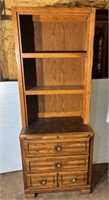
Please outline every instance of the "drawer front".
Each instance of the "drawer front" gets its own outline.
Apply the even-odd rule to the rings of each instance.
[[[80,186],[87,185],[87,172],[78,171],[76,172],[70,172],[72,173],[66,172],[60,172],[59,175],[59,185],[60,187],[64,187],[65,185],[65,187],[69,186],[67,187]]]
[[[42,174],[28,175],[27,176],[27,184],[28,188],[37,188],[35,189],[41,188],[39,189],[43,188],[41,189],[48,188],[53,188],[55,187],[56,189],[57,185],[57,174],[55,173],[46,173],[48,174],[44,173],[40,173]]]
[[[53,157],[49,157],[33,158],[28,158],[26,159],[26,163],[27,173],[38,173],[40,171],[48,171],[50,170],[55,171],[59,172],[57,171],[72,170],[87,170],[88,168],[88,156],[86,155],[82,155],[80,156],[64,156],[58,157],[60,156]]]
[[[62,142],[62,141],[48,143],[47,141],[43,143],[38,143],[37,140],[29,140],[25,141],[24,148],[25,148],[26,156],[29,157],[40,156],[54,154],[60,155],[67,154],[65,155],[74,154],[88,154],[89,152],[89,138],[76,138],[72,140],[67,142],[65,141]]]

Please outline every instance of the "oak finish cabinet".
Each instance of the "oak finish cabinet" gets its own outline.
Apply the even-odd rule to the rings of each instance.
[[[91,8],[55,8],[51,7],[45,8],[34,8],[12,7],[12,13],[14,28],[16,57],[18,69],[18,76],[20,99],[21,106],[22,126],[20,137],[22,158],[24,181],[25,196],[28,198],[34,197],[36,193],[45,192],[79,190],[84,193],[90,193],[91,189],[91,177],[92,163],[93,147],[94,133],[89,124],[91,85],[91,80],[93,53],[93,44],[95,21],[95,9]]]

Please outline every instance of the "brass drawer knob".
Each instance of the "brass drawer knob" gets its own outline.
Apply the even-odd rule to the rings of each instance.
[[[76,177],[72,177],[71,180],[71,182],[75,183],[77,180],[77,178]]]
[[[47,184],[47,180],[45,179],[41,179],[40,182],[41,185],[43,185]]]
[[[56,168],[61,168],[62,167],[62,163],[60,162],[56,162],[55,165]]]
[[[62,145],[60,144],[56,144],[54,148],[56,152],[61,152],[62,150]]]

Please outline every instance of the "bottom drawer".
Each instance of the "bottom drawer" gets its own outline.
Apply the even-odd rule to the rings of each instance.
[[[36,189],[40,188],[40,189],[57,187],[57,173],[46,173],[48,174],[44,173],[40,173],[42,174],[28,175],[27,176],[27,184],[28,188],[38,188]]]
[[[59,186],[62,187],[60,186],[65,187],[63,186],[67,187],[67,186],[69,187],[70,186],[74,187],[72,186],[80,186],[87,185],[87,172],[83,172],[79,171],[81,172],[77,171],[79,172],[60,172],[59,175]]]
[[[29,190],[29,188],[32,189],[51,189],[59,187],[61,188],[62,187],[72,187],[73,189],[73,186],[83,186],[87,185],[87,172],[79,171],[75,172],[64,172],[54,173],[56,172],[52,173],[43,173],[39,174],[27,175],[27,186]]]

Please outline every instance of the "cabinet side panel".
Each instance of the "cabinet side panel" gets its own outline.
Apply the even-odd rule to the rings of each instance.
[[[14,31],[15,43],[15,48],[16,60],[17,64],[18,76],[18,84],[19,88],[20,102],[21,112],[22,126],[25,127],[26,125],[26,119],[25,106],[24,93],[24,89],[23,78],[22,73],[21,60],[21,56],[20,51],[21,53],[20,38],[19,28],[20,26],[19,21],[18,14],[15,9],[12,9],[12,15],[13,27]]]
[[[25,14],[21,15],[20,13],[19,18],[20,24],[21,40],[22,52],[26,53],[27,52],[34,52],[35,47],[34,46],[34,30],[32,20],[32,15],[27,15]]]
[[[24,75],[25,89],[29,89],[35,86],[36,86],[37,79],[36,74],[36,70],[35,59],[23,59],[23,67]]]
[[[26,161],[25,157],[26,159],[24,144],[25,146],[24,139],[20,138],[20,143],[21,151],[22,161],[23,175],[24,185],[24,189],[28,188],[27,187],[26,173]]]
[[[94,38],[95,22],[95,10],[94,8],[89,16],[88,31],[88,38],[87,36],[88,43],[87,50],[88,54],[87,59],[85,64],[85,68],[86,76],[85,74],[86,88],[86,93],[84,97],[84,114],[83,112],[84,118],[84,122],[85,124],[89,124],[90,110],[90,104],[91,88],[91,84],[92,70],[93,54],[93,48]]]
[[[93,155],[93,151],[94,141],[94,137],[91,137],[90,142],[89,156],[89,164],[88,177],[88,184],[91,185],[92,179],[92,167]]]
[[[31,96],[27,96],[26,99],[26,103],[27,107],[26,105],[27,109],[28,123],[29,125],[35,121],[37,119],[38,115],[38,96],[30,95]]]

